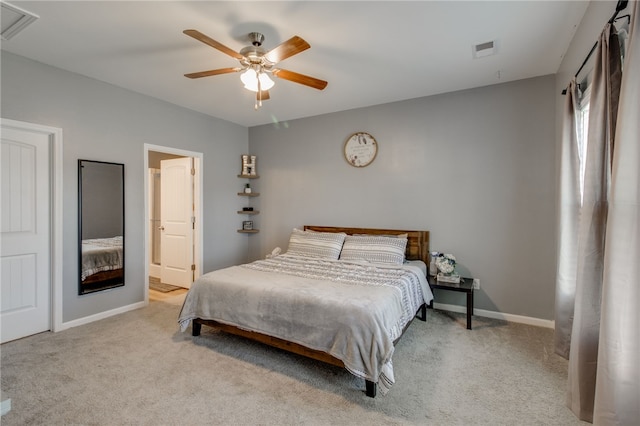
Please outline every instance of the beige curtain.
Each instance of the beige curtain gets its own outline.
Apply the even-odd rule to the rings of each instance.
[[[582,205],[577,213],[569,207],[575,202],[575,163],[562,157],[560,217],[560,239],[557,286],[556,314],[556,351],[564,356],[569,345],[569,364],[567,405],[581,419],[600,424],[639,424],[640,420],[640,342],[640,212],[639,208],[640,158],[640,104],[637,4],[632,2],[632,23],[623,80],[618,39],[611,24],[607,25],[599,40],[591,88],[588,140]],[[566,130],[562,153],[570,155],[571,134]],[[575,118],[565,112],[567,129]]]
[[[570,409],[582,420],[592,421],[596,381],[597,357],[598,353],[605,242],[611,169],[612,151],[614,147],[615,123],[619,93],[620,65],[620,54],[617,37],[612,25],[608,24],[600,37],[598,44],[591,88],[589,123],[587,143],[587,153],[583,189],[583,201],[579,219],[575,303],[570,346],[567,403]]]
[[[600,319],[600,341],[597,358],[598,362],[597,369],[593,423],[599,424],[640,425],[640,38],[638,3],[633,2],[630,29],[630,36],[627,46],[618,112],[613,157],[610,196],[605,245],[604,270]]]
[[[580,165],[577,129],[578,91],[575,77],[570,83],[567,90],[563,113],[563,128],[561,150],[561,170],[558,203],[559,207],[558,226],[559,234],[557,251],[558,255],[556,281],[555,352],[568,359],[573,319],[576,285],[578,229],[581,199],[580,194]]]

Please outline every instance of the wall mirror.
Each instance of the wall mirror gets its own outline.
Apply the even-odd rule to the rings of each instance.
[[[81,295],[101,291],[124,285],[124,164],[85,160],[78,160],[78,177],[79,265],[79,287],[77,292]]]

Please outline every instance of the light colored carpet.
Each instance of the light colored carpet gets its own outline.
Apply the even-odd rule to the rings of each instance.
[[[183,296],[177,296],[141,309],[58,333],[45,333],[5,344],[1,348],[2,398],[12,398],[12,410],[2,418],[2,425],[48,424],[119,425],[123,424],[222,425],[274,424],[347,425],[409,424],[432,425],[566,425],[581,424],[564,405],[567,362],[552,352],[552,330],[475,317],[473,331],[466,330],[463,315],[428,310],[428,322],[414,321],[397,347],[394,357],[396,384],[387,395],[370,399],[363,394],[364,383],[342,369],[326,365],[204,327],[202,336],[195,338],[178,330],[177,318]]]

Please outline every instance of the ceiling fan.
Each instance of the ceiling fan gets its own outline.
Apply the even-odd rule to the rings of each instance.
[[[229,73],[242,72],[241,79],[246,89],[256,92],[256,109],[262,105],[262,101],[271,98],[268,91],[274,84],[268,74],[287,80],[321,90],[327,86],[328,82],[310,76],[279,68],[275,68],[276,64],[311,47],[309,43],[297,36],[293,37],[267,52],[261,47],[265,37],[261,33],[253,32],[248,35],[252,45],[245,47],[237,52],[196,30],[190,29],[183,31],[183,33],[224,53],[238,60],[242,66],[223,68],[186,74],[184,76],[192,79]]]

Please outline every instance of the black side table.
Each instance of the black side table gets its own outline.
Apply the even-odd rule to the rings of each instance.
[[[428,275],[428,282],[431,289],[437,289],[453,291],[466,293],[467,297],[467,329],[472,330],[472,318],[474,306],[473,283],[473,278],[461,277],[460,283],[452,283],[437,281],[435,276]],[[433,299],[428,307],[433,308]]]

